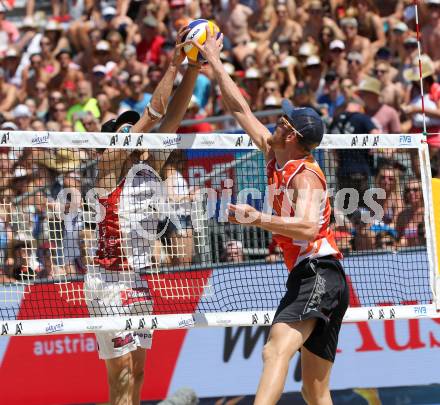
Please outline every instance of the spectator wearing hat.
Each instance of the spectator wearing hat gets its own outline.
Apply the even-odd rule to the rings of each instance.
[[[351,79],[354,84],[357,85],[362,81],[365,76],[365,66],[364,62],[365,62],[364,58],[361,53],[357,52],[351,52],[347,55],[348,71],[347,77]]]
[[[324,88],[324,92],[317,100],[319,104],[327,105],[327,108],[329,116],[332,117],[336,114],[339,108],[343,106],[346,101],[341,91],[340,86],[340,78],[335,71],[328,71],[324,78],[325,84]]]
[[[18,93],[15,86],[6,82],[5,77],[5,70],[0,67],[0,112],[8,111],[12,108],[16,101],[18,96]]]
[[[79,69],[77,65],[72,62],[72,56],[71,52],[67,49],[63,49],[58,53],[56,57],[59,64],[59,71],[49,82],[49,90],[59,90],[63,89],[66,85],[66,83],[72,83],[75,88],[80,81],[84,79],[84,75]]]
[[[55,56],[63,49],[69,49],[69,41],[66,36],[63,29],[58,21],[54,20],[49,20],[44,28],[44,36],[48,37],[51,42],[52,52]]]
[[[158,22],[156,18],[152,15],[148,15],[142,20],[142,24],[140,28],[140,34],[136,46],[137,58],[140,62],[150,64],[152,63],[157,64],[159,63],[159,58],[161,47],[165,40],[165,38],[158,33]]]
[[[6,51],[2,64],[4,71],[4,76],[6,80],[9,84],[13,84],[15,87],[19,88],[21,85],[21,72],[19,68],[21,59],[21,56],[15,48],[11,47]]]
[[[168,37],[173,41],[176,39],[177,33],[181,27],[187,26],[191,20],[187,13],[187,2],[184,0],[168,0],[169,8],[169,19],[167,27],[168,31]]]
[[[80,80],[77,87],[78,102],[68,109],[67,116],[68,121],[74,125],[74,131],[85,132],[85,129],[81,122],[81,118],[85,115],[82,113],[91,112],[95,118],[100,118],[100,113],[97,101],[93,96],[92,89],[90,82],[84,80]]]
[[[139,74],[146,78],[148,68],[145,64],[137,60],[136,47],[130,44],[126,45],[122,53],[122,57],[121,61],[118,66],[119,71],[123,71],[127,72],[130,76],[135,74]],[[162,46],[162,50],[166,43],[164,42]],[[174,49],[174,44],[170,44],[172,45],[172,49]]]
[[[261,71],[257,68],[250,68],[245,71],[243,82],[245,89],[249,96],[250,100],[251,109],[254,110],[258,109],[258,94],[260,89],[262,77]]]
[[[329,49],[328,68],[337,72],[340,77],[346,77],[348,70],[348,63],[346,57],[345,49],[345,45],[343,41],[338,39],[334,39],[329,45]]]
[[[358,34],[358,22],[356,18],[352,17],[347,17],[342,19],[340,23],[342,27],[343,31],[345,35],[345,44],[347,53],[356,52],[361,54],[363,58],[363,63],[368,64],[372,58],[371,43],[369,39]]]
[[[428,9],[428,21],[423,24],[422,35],[423,39],[422,44],[424,52],[428,54],[433,61],[440,61],[440,49],[439,45],[440,41],[440,0],[426,0],[426,5]]]
[[[401,21],[396,21],[398,22],[394,22],[389,31],[389,40],[387,44],[390,50],[393,63],[401,64],[405,58],[404,41],[408,35],[409,31],[408,27],[405,23]]]
[[[378,129],[383,133],[400,134],[401,132],[401,127],[398,112],[392,107],[382,103],[380,99],[382,91],[382,84],[378,79],[367,76],[360,83],[358,89],[358,93],[365,105],[365,113],[374,120]]]
[[[427,140],[431,147],[440,148],[440,90],[439,85],[435,79],[435,70],[433,61],[426,55],[422,55],[421,60],[421,74],[423,81],[423,92],[424,112],[422,108],[422,98],[420,86],[420,75],[418,61],[418,57],[414,61],[413,67],[404,71],[404,76],[407,81],[411,83],[410,96],[410,102],[406,105],[402,106],[402,110],[410,120],[406,122],[402,125],[404,132],[417,133],[423,132],[424,122],[426,122],[427,133],[437,134],[428,137]]]
[[[30,125],[32,116],[32,114],[28,106],[24,104],[18,104],[14,109],[12,113],[15,122],[19,130],[29,130]]]
[[[333,38],[338,39],[344,39],[344,34],[338,26],[334,20],[326,16],[324,11],[323,2],[320,0],[311,0],[308,4],[306,10],[305,16],[305,20],[303,24],[303,38],[309,41],[313,41],[314,43],[319,44],[320,34],[324,26],[328,27],[332,30],[333,34]]]
[[[304,72],[305,80],[310,88],[316,95],[319,98],[322,93],[324,88],[325,82],[322,77],[323,64],[319,56],[315,55],[310,55],[306,60],[304,68]]]
[[[280,89],[280,87],[278,81],[269,79],[269,80],[264,81],[263,85],[260,87],[258,95],[258,102],[259,106],[258,109],[263,109],[265,104],[265,102],[269,96],[275,97],[275,99],[281,99],[282,95]]]

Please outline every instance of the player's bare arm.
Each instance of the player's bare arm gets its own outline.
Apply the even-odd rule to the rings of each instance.
[[[265,214],[258,211],[254,208],[247,204],[229,205],[230,214],[228,218],[230,222],[243,225],[252,225],[277,234],[285,236],[294,240],[313,241],[319,230],[319,221],[320,209],[324,196],[324,191],[321,183],[317,176],[311,171],[305,170],[293,178],[289,187],[290,200],[286,198],[283,204],[286,214],[282,216]],[[295,212],[295,217],[288,216],[293,205]]]
[[[176,40],[176,45],[173,58],[164,76],[156,88],[149,105],[138,122],[131,127],[130,133],[141,133],[150,131],[159,121],[166,112],[166,108],[172,92],[174,82],[179,66],[184,61],[185,56],[182,50],[183,45],[182,40],[188,29],[181,29]],[[132,151],[125,149],[107,149],[103,154],[98,164],[98,170],[97,187],[106,188],[114,188],[119,181],[124,164],[129,157]],[[175,112],[176,107],[173,107],[171,114]],[[185,105],[185,109],[186,107],[189,101]]]
[[[203,56],[211,65],[216,79],[220,87],[223,99],[222,100],[226,107],[231,113],[240,125],[252,139],[255,144],[265,155],[266,159],[271,159],[271,149],[267,141],[271,135],[268,129],[255,117],[246,101],[240,92],[237,86],[225,70],[223,64],[220,59],[220,53],[222,41],[222,37],[217,41],[207,28],[207,38],[203,46],[195,41],[192,42],[199,50]]]

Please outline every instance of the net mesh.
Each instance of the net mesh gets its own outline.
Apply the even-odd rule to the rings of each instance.
[[[271,233],[255,227],[228,223],[225,214],[227,202],[249,203],[259,210],[263,209],[267,182],[264,157],[245,136],[212,134],[176,136],[149,134],[127,136],[100,134],[47,134],[9,133],[1,146],[2,184],[0,191],[0,313],[1,320],[97,316],[239,311],[274,310],[284,293],[287,274],[279,248],[273,241]],[[331,225],[340,249],[344,254],[344,266],[350,282],[351,306],[402,305],[412,303],[426,304],[432,301],[426,231],[424,200],[417,138],[381,135],[375,137],[327,135],[323,147],[315,151],[315,157],[326,175],[333,212]]]

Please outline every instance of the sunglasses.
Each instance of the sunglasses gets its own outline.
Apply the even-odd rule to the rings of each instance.
[[[393,176],[389,176],[383,175],[381,177],[380,175],[380,180],[384,180],[386,179],[394,181],[397,179]]]
[[[381,74],[385,74],[389,71],[385,69],[375,69],[374,72],[375,75]]]
[[[298,136],[303,137],[303,135],[293,127],[285,116],[281,116],[278,120],[277,125],[281,127],[290,132],[292,132],[296,134]]]
[[[420,188],[418,187],[409,187],[411,188],[407,188],[406,187],[405,192],[409,193],[407,192],[419,192],[420,190]]]
[[[275,87],[264,87],[264,90],[268,92],[273,92],[277,91],[277,88]]]
[[[54,112],[64,112],[67,110],[64,108],[56,108],[55,107]]]
[[[117,131],[120,133],[130,133],[132,126],[131,124],[125,124]]]

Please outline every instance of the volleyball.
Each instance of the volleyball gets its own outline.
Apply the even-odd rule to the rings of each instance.
[[[210,21],[203,19],[198,19],[193,21],[188,25],[189,31],[184,39],[184,41],[192,40],[196,41],[201,45],[203,45],[206,39],[206,26],[210,29],[211,34],[213,34],[218,39],[221,35],[219,27],[214,23]],[[188,44],[184,46],[184,51],[186,55],[189,60],[194,61],[200,62],[204,60],[197,47],[192,44]]]

